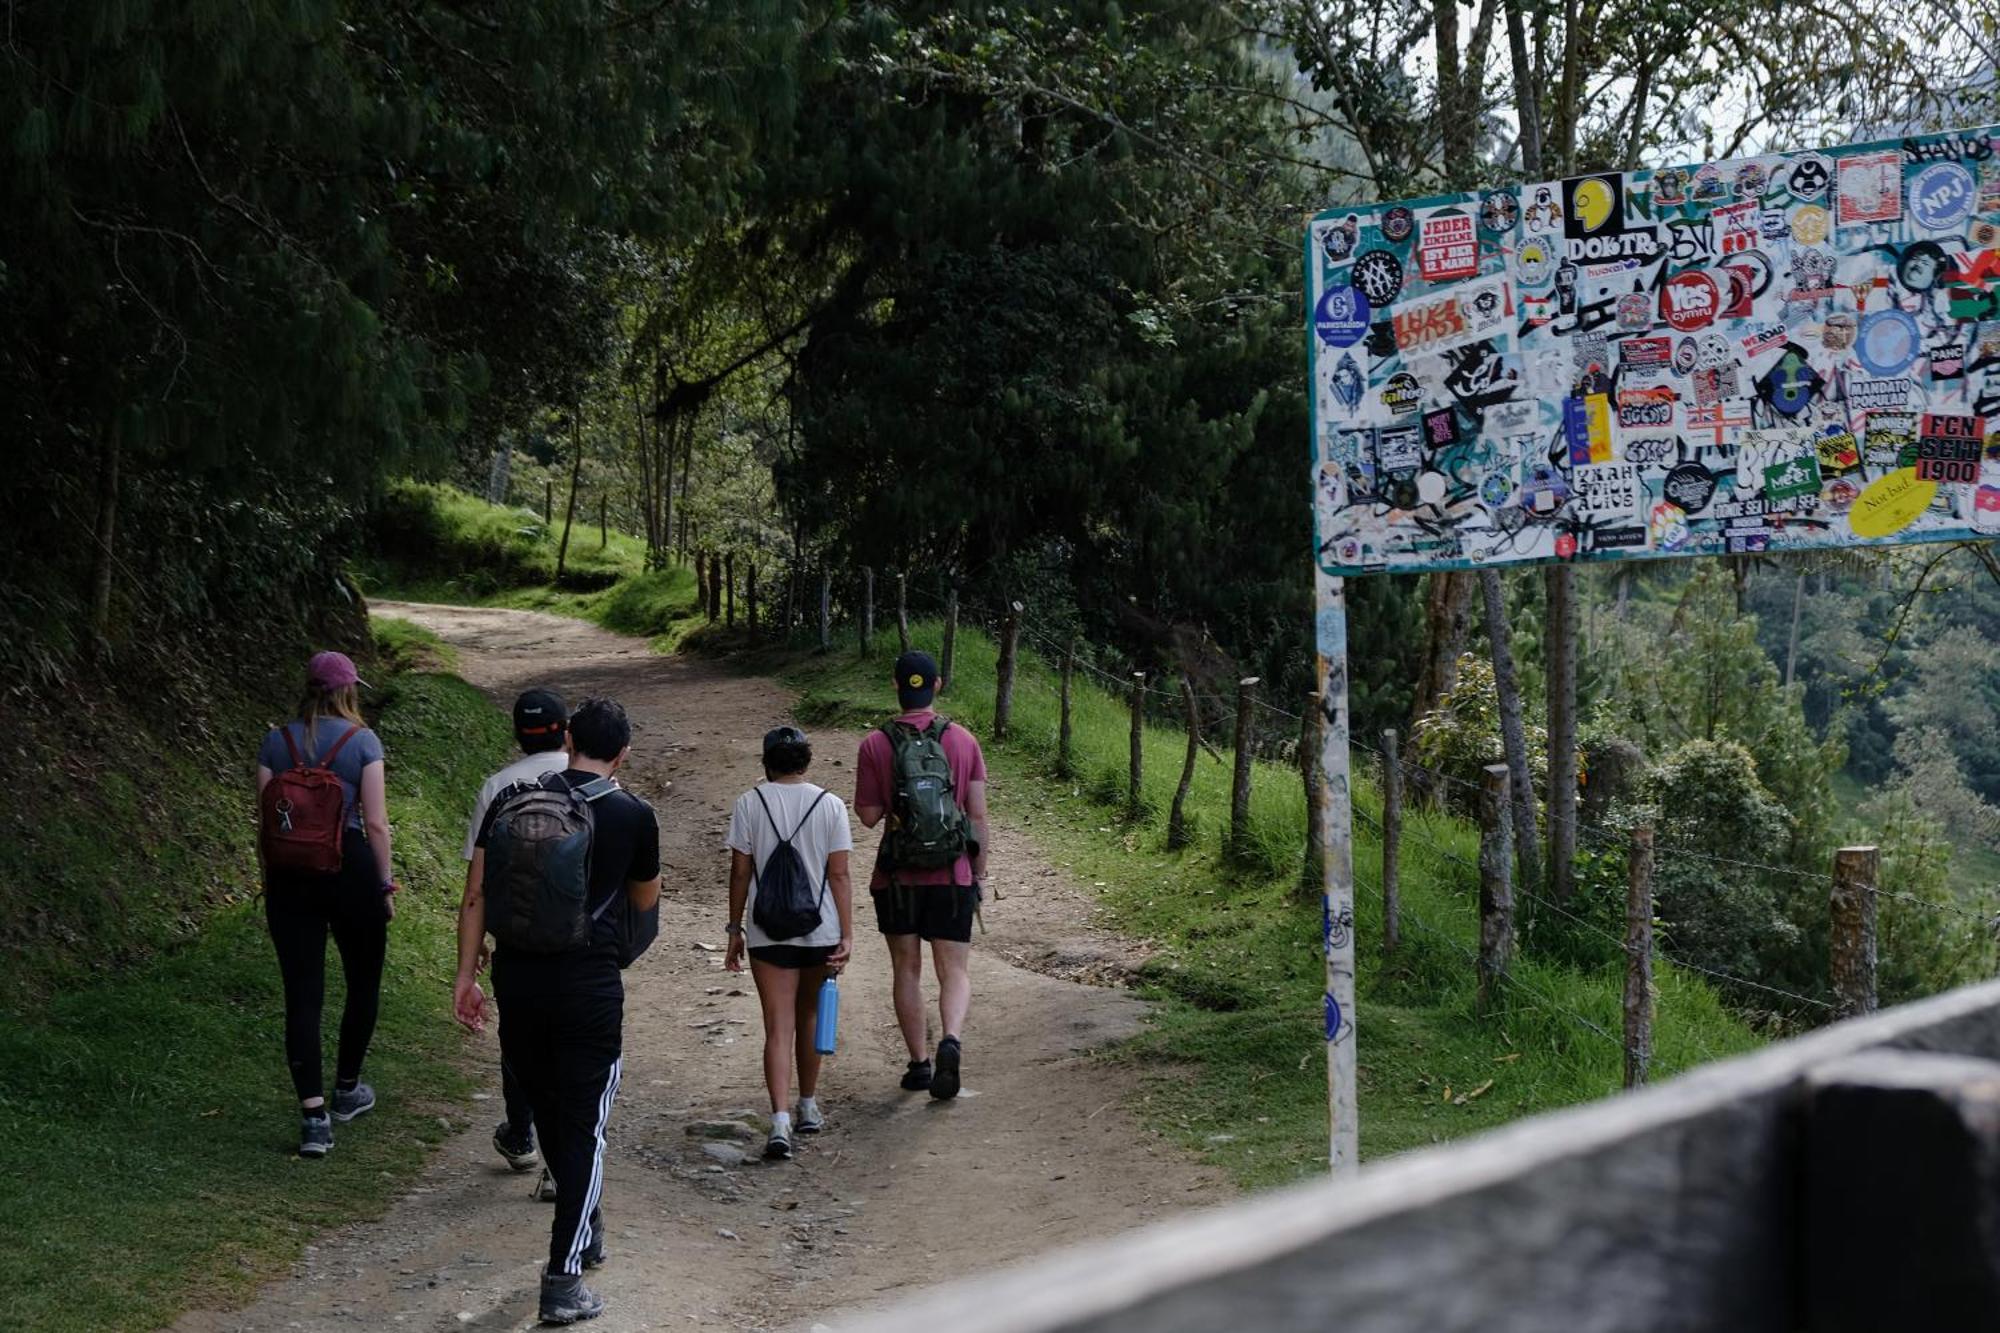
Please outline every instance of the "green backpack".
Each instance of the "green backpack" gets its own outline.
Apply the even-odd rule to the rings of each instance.
[[[927,870],[949,867],[975,847],[969,820],[956,798],[950,765],[940,739],[951,724],[947,718],[937,717],[923,730],[894,719],[880,727],[892,746],[892,824],[884,837],[882,863],[887,870]]]

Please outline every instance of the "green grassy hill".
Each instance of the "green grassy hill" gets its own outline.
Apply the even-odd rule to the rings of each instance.
[[[154,1329],[191,1304],[231,1301],[282,1269],[317,1229],[380,1212],[447,1132],[441,1116],[466,1090],[464,1049],[448,1012],[456,901],[464,870],[457,854],[471,792],[513,749],[508,721],[468,684],[433,669],[441,656],[414,627],[383,621],[379,689],[364,701],[387,750],[395,862],[405,888],[392,929],[380,1023],[366,1073],[382,1097],[377,1112],[340,1130],[336,1150],[324,1163],[298,1161],[296,1108],[284,1062],[281,983],[256,895],[250,769],[261,726],[255,700],[230,710],[247,724],[226,742],[189,754],[167,741],[93,753],[102,799],[55,799],[36,809],[37,838],[7,844],[4,872],[11,887],[53,897],[80,883],[114,887],[96,915],[70,921],[71,941],[12,954],[0,1019],[0,1224],[0,1325],[53,1331]],[[339,968],[329,965],[326,1056],[331,1061],[340,1010]],[[198,920],[181,878],[203,891]]]

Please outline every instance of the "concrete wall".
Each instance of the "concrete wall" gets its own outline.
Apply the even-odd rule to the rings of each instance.
[[[1966,1147],[1901,1168],[1895,1107],[1842,1112],[1841,1142],[1809,1152],[1813,1105],[1829,1070],[1871,1080],[1860,1053],[1892,1049],[1979,1057],[1979,1061],[1915,1062],[1947,1082],[1973,1078],[2000,1054],[2000,983],[1988,983],[1823,1030],[1638,1092],[1521,1122],[1481,1137],[1372,1164],[1344,1187],[1313,1182],[1153,1227],[1015,1270],[943,1288],[854,1326],[875,1333],[1217,1333],[1221,1330],[1438,1333],[1459,1329],[1628,1333],[1751,1333],[1868,1325],[1832,1318],[1854,1286],[1854,1311],[1896,1286],[1899,1263],[1938,1265],[1934,1226],[1921,1254],[1897,1249],[1921,1230],[1896,1215],[1965,1232],[1966,1253],[1988,1253],[2000,1273],[1996,1199],[1961,1157],[2000,1134],[1974,1115]],[[1874,1218],[1869,1234],[1805,1242],[1807,1213]],[[2000,1312],[1959,1306],[1947,1326],[1938,1312],[1878,1326],[2000,1328]],[[1955,1190],[1952,1216],[1940,1219],[1912,1174],[1944,1174]],[[1857,1198],[1839,1164],[1850,1159],[1876,1166],[1867,1189],[1899,1189],[1897,1196]]]

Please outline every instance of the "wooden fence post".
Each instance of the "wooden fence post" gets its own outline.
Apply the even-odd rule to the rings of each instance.
[[[1002,626],[996,675],[996,691],[992,732],[995,741],[1004,741],[1009,731],[1019,628],[1024,605],[1021,601],[1010,601]]]
[[[1625,1055],[1624,1064],[1624,1087],[1631,1088],[1646,1084],[1652,1051],[1653,1006],[1652,991],[1653,921],[1652,875],[1653,871],[1653,830],[1649,825],[1633,829],[1628,854],[1628,884],[1625,939],[1626,963],[1623,1002]]]
[[[1312,692],[1307,695],[1298,741],[1298,759],[1304,790],[1307,820],[1306,846],[1296,895],[1300,901],[1312,901],[1320,898],[1324,890],[1324,812],[1320,798],[1323,779],[1321,758],[1320,727],[1323,720],[1320,693]]]
[[[712,622],[721,617],[724,585],[722,557],[711,549],[709,558],[710,568],[710,602],[708,610],[708,619]]]
[[[704,553],[697,550],[694,557],[694,571],[697,587],[696,605],[698,610],[705,613],[708,599],[708,571]]]
[[[1492,1013],[1511,959],[1513,940],[1513,858],[1508,766],[1503,764],[1484,767],[1479,803],[1481,834],[1479,858],[1480,890],[1480,932],[1478,970],[1477,1011],[1482,1017]]]
[[[746,619],[747,627],[753,634],[758,628],[758,593],[757,566],[754,558],[747,561],[746,580]]]
[[[1141,810],[1142,761],[1145,676],[1144,671],[1134,671],[1131,675],[1131,706],[1128,814],[1136,819]]]
[[[1875,846],[1844,847],[1835,852],[1830,907],[1830,966],[1837,1016],[1843,1019],[1873,1012],[1876,1008],[1877,916],[1876,898],[1879,852]]]
[[[1382,737],[1384,759],[1383,774],[1382,860],[1383,928],[1382,949],[1385,954],[1393,954],[1400,947],[1400,841],[1403,818],[1404,785],[1397,730],[1384,729]]]
[[[861,655],[865,657],[870,653],[874,629],[874,571],[872,566],[863,566],[863,602],[859,641]]]
[[[545,525],[552,525],[553,499],[553,479],[545,479],[545,498],[544,511]]]
[[[1068,778],[1072,776],[1072,686],[1076,655],[1075,641],[1072,639],[1063,657],[1060,678],[1060,712],[1056,771],[1059,777]]]
[[[604,549],[608,544],[608,505],[606,497],[600,495],[600,550]]]
[[[1231,854],[1240,858],[1247,855],[1249,847],[1249,812],[1252,782],[1252,737],[1254,697],[1259,678],[1248,677],[1239,679],[1235,725],[1229,845]]]
[[[734,563],[735,553],[732,549],[724,556],[724,580],[726,615],[726,628],[734,629],[735,624],[735,584]]]
[[[941,684],[938,693],[943,694],[951,688],[954,665],[955,643],[958,621],[958,587],[955,579],[947,593],[946,619],[940,664]]]
[[[1178,849],[1185,846],[1189,840],[1185,824],[1184,805],[1190,790],[1201,742],[1199,712],[1192,679],[1184,672],[1181,678],[1181,691],[1184,703],[1187,744],[1183,768],[1171,807],[1166,842],[1170,849]]]
[[[830,651],[832,646],[830,602],[831,580],[830,572],[822,565],[820,578],[819,597],[819,651],[824,652]]]
[[[910,643],[907,607],[907,577],[905,572],[899,571],[896,576],[897,594],[897,617],[899,637],[899,653],[909,652]]]

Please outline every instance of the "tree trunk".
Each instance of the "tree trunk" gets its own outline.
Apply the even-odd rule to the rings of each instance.
[[[1185,821],[1185,803],[1190,790],[1200,746],[1200,727],[1198,706],[1191,678],[1184,673],[1180,681],[1186,718],[1187,743],[1183,768],[1171,806],[1166,843],[1170,849],[1181,849],[1189,841]]]
[[[1485,609],[1511,793],[1510,805],[1520,883],[1525,887],[1542,883],[1538,849],[1536,806],[1526,745],[1521,695],[1509,640],[1509,622],[1504,602],[1504,593],[1498,571],[1490,568],[1478,571]]]
[[[486,498],[490,504],[504,505],[507,497],[511,471],[511,448],[503,442],[494,452],[489,470]]]
[[[1576,595],[1576,567],[1564,564],[1545,569],[1547,600],[1544,649],[1547,676],[1548,782],[1547,842],[1548,846],[1548,889],[1553,902],[1565,904],[1575,889],[1574,864],[1577,838]]]
[[[1802,571],[1796,575],[1793,607],[1790,625],[1783,683],[1787,689],[1793,684],[1798,648],[1802,605],[1805,593],[1807,575]]]
[[[947,594],[946,618],[940,665],[941,684],[939,688],[939,694],[949,691],[953,682],[955,643],[958,621],[958,610],[959,592],[955,578]]]
[[[1019,600],[1010,602],[1002,627],[996,670],[996,689],[992,735],[996,742],[1006,739],[1010,725],[1019,628],[1024,606]]]
[[[1247,855],[1249,846],[1249,821],[1252,780],[1252,726],[1255,691],[1260,679],[1256,677],[1247,677],[1239,680],[1235,733],[1234,764],[1232,776],[1230,847],[1232,855],[1241,858]]]
[[[583,450],[580,432],[580,411],[572,420],[573,452],[573,462],[566,506],[565,525],[560,543],[555,581],[558,585],[562,582],[566,569],[566,556],[572,530],[579,484]]]
[[[600,510],[599,514],[600,528],[600,550],[604,550],[608,545],[608,498],[600,494]]]
[[[1623,998],[1625,1050],[1624,1087],[1642,1086],[1647,1080],[1652,1051],[1653,1006],[1652,987],[1653,925],[1652,919],[1653,831],[1649,825],[1633,829],[1628,854],[1628,883],[1625,944],[1627,962]]]
[[[725,621],[726,628],[734,629],[735,624],[735,599],[734,550],[726,553],[724,557]]]
[[[874,632],[874,571],[872,566],[864,566],[862,570],[863,582],[863,600],[859,642],[860,654],[865,657],[871,652]]]
[[[1457,683],[1459,658],[1464,652],[1470,635],[1472,595],[1475,588],[1475,575],[1470,571],[1448,571],[1429,574],[1426,597],[1426,647],[1413,697],[1409,725],[1413,743],[1419,723]],[[1425,799],[1431,790],[1430,776],[1424,769],[1413,767],[1410,773],[1412,790],[1419,800]]]
[[[722,609],[722,594],[723,586],[721,558],[714,551],[710,551],[708,559],[710,571],[708,619],[712,623],[720,617]]]
[[[821,652],[829,652],[832,646],[830,600],[831,582],[830,573],[822,566],[820,579],[819,596],[819,643]]]
[[[1874,845],[1841,848],[1835,853],[1831,894],[1829,954],[1831,988],[1835,996],[1837,1018],[1845,1019],[1873,1012],[1876,1008],[1877,922],[1876,891],[1880,853]]]
[[[1542,152],[1538,90],[1540,85],[1531,67],[1520,0],[1506,0],[1506,19],[1524,174],[1530,183],[1542,178]]]
[[[96,515],[93,532],[94,543],[90,568],[89,622],[92,652],[100,657],[108,656],[110,607],[115,557],[116,523],[120,484],[121,446],[115,434],[107,435],[99,468]]]
[[[1073,735],[1072,712],[1072,690],[1076,657],[1075,643],[1073,639],[1065,652],[1061,667],[1059,698],[1060,707],[1056,771],[1059,778],[1069,779],[1072,775],[1072,747]]]
[[[1397,734],[1393,728],[1383,731],[1383,798],[1381,883],[1383,899],[1382,949],[1385,954],[1393,953],[1400,947],[1400,842],[1403,819],[1403,768]]]
[[[758,627],[759,605],[759,595],[757,575],[757,566],[753,558],[748,563],[746,574],[746,627],[754,634]]]
[[[899,653],[907,653],[910,647],[909,626],[907,607],[907,574],[899,571],[896,577],[897,603],[897,618],[899,637]]]
[[[1134,671],[1131,676],[1131,688],[1130,749],[1128,783],[1128,814],[1135,819],[1142,809],[1142,770],[1145,673]]]
[[[1476,1010],[1483,1018],[1493,1012],[1511,960],[1514,940],[1514,898],[1510,881],[1508,772],[1505,766],[1493,765],[1484,770],[1479,803],[1480,847],[1478,862],[1480,933],[1477,966]]]

